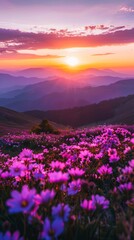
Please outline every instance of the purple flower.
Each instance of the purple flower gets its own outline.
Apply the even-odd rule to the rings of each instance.
[[[113,168],[109,167],[109,165],[105,165],[101,166],[100,168],[98,168],[97,172],[101,175],[107,175],[112,174],[112,169]]]
[[[120,184],[118,188],[121,192],[126,191],[131,191],[133,188],[133,186],[131,182],[128,183]]]
[[[50,221],[47,217],[44,222],[43,230],[41,235],[41,239],[48,240],[52,240],[56,238],[61,235],[64,230],[64,223],[60,218],[56,219],[52,222],[50,222]]]
[[[35,201],[39,204],[47,203],[51,201],[55,196],[56,193],[55,192],[52,188],[52,190],[47,189],[47,190],[41,192],[40,195],[36,195],[35,197]]]
[[[108,208],[109,204],[109,200],[106,200],[104,196],[101,196],[97,194],[98,195],[92,195],[91,200],[92,198],[92,200],[96,206],[97,209],[97,206],[102,207],[104,209]]]
[[[10,168],[10,172],[11,176],[15,177],[18,176],[24,176],[25,174],[24,170],[25,171],[27,169],[25,165],[18,161],[14,162],[13,162],[12,166]]]
[[[57,171],[48,173],[49,179],[50,182],[53,183],[64,182],[68,181],[69,177],[68,173],[62,173],[61,171],[55,172]]]
[[[81,189],[81,180],[79,179],[77,180],[75,182],[75,180],[70,183],[69,184],[68,191],[68,195],[74,195],[78,193]]]
[[[123,170],[122,168],[122,173],[126,175],[131,174],[133,172],[133,168],[129,166],[126,166]]]
[[[25,238],[21,237],[20,238],[20,233],[17,231],[12,234],[8,231],[4,234],[2,233],[0,233],[0,240],[22,240]]]
[[[70,212],[70,208],[69,205],[65,205],[64,203],[62,203],[58,204],[56,207],[52,207],[52,216],[55,218],[60,218],[64,221],[66,221],[64,222],[68,221],[69,216]]]
[[[36,191],[35,189],[30,190],[27,185],[24,185],[22,188],[22,192],[18,192],[17,190],[12,191],[11,194],[12,198],[7,200],[6,204],[9,208],[9,212],[12,213],[16,213],[21,212],[26,213],[30,211],[34,204],[34,199]]]

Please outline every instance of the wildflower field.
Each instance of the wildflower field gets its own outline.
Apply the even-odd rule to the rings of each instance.
[[[20,135],[9,135],[5,136],[0,139],[0,240],[42,240],[40,239],[49,240],[59,239],[68,240],[114,240],[118,239],[125,240],[134,240],[134,129],[126,127],[110,127],[112,126],[93,129],[87,129],[74,131],[67,133],[61,133],[60,135],[42,134],[39,135],[24,133]]]

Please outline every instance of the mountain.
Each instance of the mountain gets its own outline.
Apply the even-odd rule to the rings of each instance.
[[[90,75],[89,77],[89,75],[87,76],[79,77],[75,79],[78,83],[80,82],[82,86],[83,83],[83,86],[87,86],[88,85],[94,87],[105,85],[105,86],[116,82],[121,80],[125,80],[119,77],[114,77],[109,75],[105,76],[94,76]]]
[[[9,74],[4,73],[0,73],[0,93],[2,93],[17,89],[19,89],[27,85],[28,85],[40,82],[45,80],[46,79],[41,79],[33,77],[32,78],[20,77],[16,77]]]
[[[30,116],[35,117],[41,120],[46,118],[49,120],[54,121],[60,124],[69,125],[73,127],[78,127],[86,125],[90,125],[105,124],[105,123],[110,124],[134,124],[134,95],[129,95],[131,96],[117,98],[115,99],[103,101],[97,104],[94,104],[82,107],[78,107],[69,109],[62,110],[48,111],[45,112],[41,111],[32,111],[26,112],[24,113]]]
[[[29,85],[17,90],[17,89],[13,91],[10,91],[6,93],[1,95],[2,98],[7,98],[8,96],[13,97],[17,96],[18,100],[21,99],[25,98],[26,99],[28,98],[33,100],[48,94],[55,92],[62,92],[66,90],[64,89],[70,89],[73,85],[77,84],[72,82],[74,81],[70,81],[66,79],[62,78],[55,78],[55,77],[50,81],[48,80],[33,84]]]
[[[93,76],[91,77],[100,76],[109,76],[122,78],[126,78],[130,77],[130,75],[114,71],[110,69],[100,69],[92,68],[82,69],[75,71],[74,69],[58,68],[45,67],[43,68],[29,68],[18,71],[12,72],[12,75],[16,76],[33,77],[43,78],[57,76],[57,77],[74,78],[79,78],[79,76],[83,78],[84,76],[88,77]]]
[[[52,110],[63,109],[78,106],[83,106],[88,105],[94,103],[98,103],[104,100],[111,99],[132,94],[134,94],[134,79],[122,80],[107,86],[102,86],[94,87],[88,86],[83,88],[76,86],[76,83],[73,84],[72,81],[66,80],[62,78],[60,79],[56,79],[51,81],[47,81],[28,86],[21,90],[16,96],[9,98],[0,98],[0,105],[18,111],[25,111],[37,109],[46,111],[47,110]]]
[[[52,68],[45,67],[47,68],[30,68],[21,70],[13,73],[15,76],[31,77],[44,78],[48,77],[55,76],[55,74],[58,72]]]
[[[18,87],[13,87],[14,90],[8,90],[4,93],[2,93],[0,94],[0,98],[13,98],[18,95],[23,95],[27,94],[30,96],[35,96],[38,90],[39,92],[40,90],[40,96],[46,95],[46,94],[54,92],[60,92],[68,89],[75,88],[79,88],[93,86],[110,85],[108,84],[114,83],[120,80],[121,79],[117,77],[103,76],[105,77],[99,76],[98,77],[94,77],[88,78],[87,77],[80,79],[82,78],[76,79],[69,79],[57,77],[48,78],[43,81],[42,80],[42,79],[38,79],[38,81],[40,80],[40,82],[34,84],[26,85],[26,87],[22,86],[19,86],[17,90],[16,88]]]

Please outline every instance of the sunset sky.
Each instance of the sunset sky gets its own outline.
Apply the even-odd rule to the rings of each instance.
[[[11,69],[34,67],[55,66],[60,67],[68,65],[68,59],[73,58],[77,59],[77,67],[82,68],[90,67],[101,68],[109,68],[133,71],[134,67],[134,0],[62,0],[0,0],[1,7],[0,8],[0,69]]]

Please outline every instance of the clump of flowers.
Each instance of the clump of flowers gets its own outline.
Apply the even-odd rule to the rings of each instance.
[[[130,228],[131,231],[127,231],[127,239],[133,239],[134,234],[133,227],[134,193],[134,148],[133,144],[134,134],[134,128],[129,126],[129,131],[127,127],[109,126],[100,126],[93,129],[88,128],[69,131],[67,130],[58,135],[48,134],[32,134],[26,133],[9,135],[2,137],[0,148],[0,181],[1,185],[0,190],[0,240],[20,240],[24,239],[31,240],[58,240],[63,239],[76,240],[81,238],[90,240],[97,239],[120,239],[120,236],[126,236],[126,229]],[[124,235],[120,235],[120,228],[121,230]],[[127,218],[127,223],[122,220]]]

